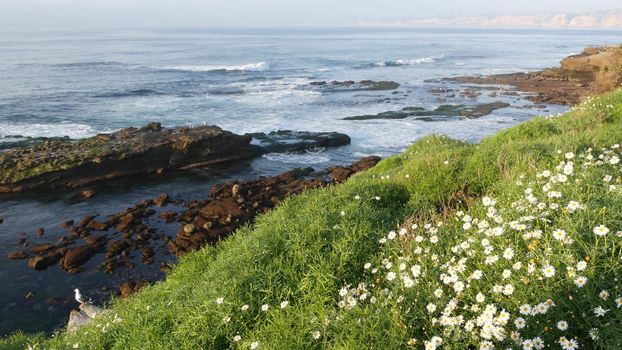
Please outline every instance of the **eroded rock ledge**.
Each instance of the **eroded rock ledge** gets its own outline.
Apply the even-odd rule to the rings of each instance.
[[[76,188],[94,183],[118,178],[148,174],[158,174],[173,170],[184,170],[253,157],[270,152],[299,152],[309,148],[348,145],[351,139],[346,135],[337,133],[323,133],[288,131],[282,131],[266,134],[238,135],[215,126],[207,126],[172,128],[164,128],[158,123],[152,123],[142,128],[128,128],[109,134],[103,134],[80,140],[73,140],[66,138],[39,138],[19,142],[13,147],[0,150],[0,193],[17,192],[36,189]],[[251,144],[253,137],[259,138],[259,145]]]
[[[536,103],[542,103],[566,105],[574,105],[591,95],[610,91],[619,87],[622,82],[622,47],[616,46],[604,46],[595,48],[587,48],[581,54],[570,56],[562,60],[559,67],[546,69],[534,72],[491,75],[485,76],[466,76],[442,79],[448,81],[469,84],[499,85],[512,86],[519,91],[532,93],[526,98]]]

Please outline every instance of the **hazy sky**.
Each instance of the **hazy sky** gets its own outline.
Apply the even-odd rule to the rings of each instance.
[[[618,0],[427,0],[285,0],[0,0],[0,27],[18,28],[22,27],[31,28],[120,27],[170,26],[185,27],[241,27],[318,26],[353,26],[362,21],[380,21],[434,17],[452,17],[465,15],[516,14],[535,14],[541,12],[582,11],[595,11],[622,8],[622,2]]]

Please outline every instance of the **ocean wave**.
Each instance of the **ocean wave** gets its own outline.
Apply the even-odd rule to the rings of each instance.
[[[369,63],[364,64],[354,67],[356,69],[365,69],[381,67],[394,67],[411,66],[432,63],[434,63],[444,59],[444,54],[439,56],[431,56],[412,59],[406,59],[388,60]]]
[[[327,156],[312,152],[306,152],[308,153],[299,154],[277,153],[271,153],[263,155],[263,157],[271,161],[286,163],[291,164],[291,163],[300,164],[315,164],[328,162],[331,158]]]
[[[257,72],[266,71],[270,69],[270,65],[265,62],[258,62],[254,63],[240,65],[185,65],[167,66],[163,66],[151,67],[155,69],[178,71],[199,72],[247,72],[245,71],[253,72]]]
[[[96,131],[92,126],[68,122],[62,123],[47,124],[33,123],[12,123],[0,122],[0,137],[10,136],[14,136],[18,135],[24,137],[60,137],[67,136],[71,138],[82,138],[94,135]]]

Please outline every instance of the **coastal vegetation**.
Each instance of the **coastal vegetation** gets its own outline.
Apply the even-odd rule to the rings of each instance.
[[[621,176],[622,90],[586,100],[564,115],[537,118],[487,138],[475,145],[434,135],[418,141],[401,154],[381,161],[375,168],[355,176],[342,185],[311,190],[283,201],[276,209],[259,217],[253,226],[244,226],[224,242],[185,255],[164,280],[127,299],[113,301],[93,322],[73,333],[62,332],[50,337],[15,335],[0,341],[0,349],[193,349],[202,348],[225,349],[352,349],[356,348],[419,349],[512,348],[610,349],[622,347],[622,295],[619,280],[622,276],[622,181]]]

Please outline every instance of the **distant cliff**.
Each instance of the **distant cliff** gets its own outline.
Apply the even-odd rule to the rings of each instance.
[[[424,19],[404,20],[389,22],[361,22],[360,25],[365,26],[417,27],[524,27],[547,28],[622,28],[622,9],[617,11],[578,13],[563,13],[539,15],[513,15],[481,16],[450,18],[432,18]]]

